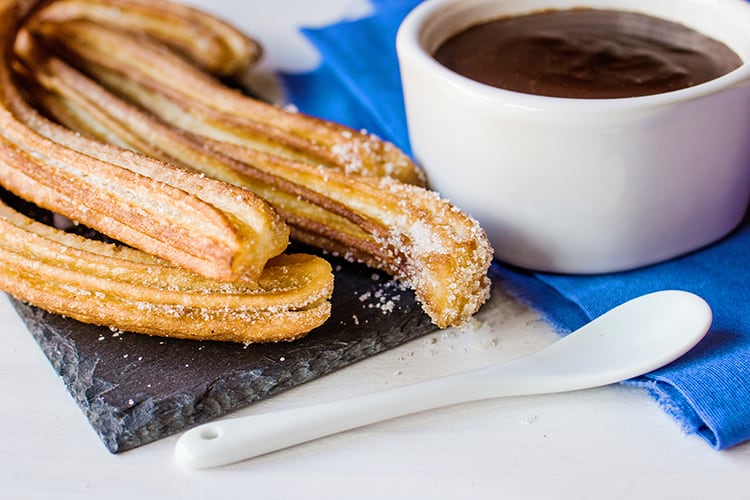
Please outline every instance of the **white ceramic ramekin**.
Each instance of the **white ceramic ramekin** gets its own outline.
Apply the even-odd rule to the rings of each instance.
[[[397,44],[410,138],[416,159],[425,167],[432,186],[479,220],[491,238],[498,260],[537,270],[566,273],[598,273],[625,270],[659,262],[705,246],[728,234],[741,221],[750,197],[750,4],[740,0],[451,0],[427,0],[406,17],[398,33]],[[591,100],[544,97],[502,90],[476,82],[455,73],[435,61],[430,55],[447,37],[483,20],[546,9],[583,6],[635,11],[680,22],[729,45],[745,62],[739,69],[712,81],[691,88],[645,97]]]

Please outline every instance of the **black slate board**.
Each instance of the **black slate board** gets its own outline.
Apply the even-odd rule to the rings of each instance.
[[[184,430],[301,384],[435,330],[410,291],[401,290],[388,276],[366,267],[330,257],[336,276],[332,318],[301,340],[289,343],[244,345],[240,344],[169,339],[115,331],[55,315],[14,300],[13,304],[28,328],[109,451],[117,454]],[[39,220],[50,222],[51,214],[41,212],[0,191],[0,198]]]

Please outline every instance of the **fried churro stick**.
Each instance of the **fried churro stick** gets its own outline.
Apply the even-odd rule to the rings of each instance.
[[[182,130],[179,123],[166,123],[123,101],[57,58],[50,56],[27,57],[20,53],[28,73],[46,91],[35,94],[59,120],[84,132],[203,170],[209,175],[247,187],[271,202],[292,227],[295,238],[339,252],[395,274],[413,287],[424,308],[439,327],[461,324],[478,309],[488,296],[489,283],[486,274],[492,253],[483,231],[476,222],[430,191],[390,179],[346,173],[294,161],[231,142],[221,141]],[[162,93],[166,106],[185,105],[186,95]],[[119,76],[113,71],[107,71],[106,83]],[[69,51],[78,48],[72,42]]]
[[[53,47],[72,49],[76,57],[86,61],[90,71],[107,70],[119,75],[110,84],[122,84],[130,80],[139,87],[129,98],[138,101],[152,112],[171,121],[177,121],[180,127],[194,133],[250,147],[292,159],[359,174],[392,177],[407,183],[425,185],[424,174],[406,155],[393,145],[369,134],[295,112],[291,112],[246,96],[220,83],[210,75],[195,68],[160,44],[85,20],[55,23],[40,21],[31,24],[30,30],[45,36]],[[131,90],[129,85],[123,85],[117,90],[127,95]]]
[[[23,59],[34,72],[33,77],[27,73],[24,86],[40,106],[68,127],[85,132],[94,137],[154,156],[191,165],[210,176],[248,187],[264,198],[270,199],[288,220],[296,221],[296,226],[317,224],[319,232],[334,229],[328,233],[328,237],[341,239],[340,244],[351,247],[354,252],[361,246],[367,252],[377,252],[378,246],[368,244],[369,233],[359,227],[372,230],[367,221],[345,206],[334,202],[327,196],[319,194],[302,185],[287,181],[277,173],[273,163],[281,158],[248,150],[258,158],[257,165],[249,165],[217,152],[218,148],[230,149],[231,145],[217,142],[211,147],[210,140],[187,134],[167,124],[115,97],[105,89],[55,57],[48,57],[36,51],[32,58],[25,52]],[[65,145],[77,150],[98,155],[99,143],[93,142],[80,135],[65,135]],[[329,170],[320,170],[326,176]],[[48,91],[40,90],[43,85]]]
[[[221,20],[190,7],[167,0],[57,0],[45,8],[41,15],[42,19],[55,22],[83,19],[95,21],[100,25],[123,30],[136,34],[144,33],[177,51],[192,63],[219,77],[231,77],[239,74],[258,61],[262,54],[262,48],[258,42]]]
[[[267,203],[243,189],[210,179],[191,171],[131,153],[120,158],[121,149],[103,145],[98,146],[99,157],[63,146],[67,137],[77,135],[61,127],[48,127],[46,121],[28,107],[15,88],[10,72],[13,45],[22,4],[6,0],[0,0],[0,50],[3,56],[0,62],[0,183],[7,189],[43,207],[57,212],[123,242],[215,279],[232,279],[242,275],[258,275],[268,259],[282,252],[288,243],[288,228]]]
[[[333,279],[330,266],[324,259],[306,255],[283,255],[271,260],[256,281],[216,282],[134,249],[92,240],[64,232],[32,220],[0,202],[0,288],[19,299],[53,312],[82,321],[127,331],[169,337],[251,343],[296,339],[323,323],[329,317]]]

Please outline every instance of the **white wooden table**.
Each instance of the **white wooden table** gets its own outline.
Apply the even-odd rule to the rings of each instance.
[[[697,437],[683,435],[675,423],[643,391],[618,385],[575,393],[478,402],[405,417],[322,439],[227,467],[204,471],[182,471],[172,457],[177,435],[115,456],[107,452],[5,297],[1,297],[0,310],[0,499],[189,499],[208,498],[299,499],[372,498],[581,499],[656,498],[719,499],[746,498],[750,489],[750,443],[718,453]],[[284,409],[384,389],[529,353],[556,339],[545,323],[498,288],[471,327],[432,334],[240,411],[239,415]],[[368,12],[366,0],[278,0],[274,2],[217,0],[190,1],[225,16],[263,41],[267,51],[264,68],[305,69],[316,65],[316,54],[295,31],[295,25],[319,25]]]

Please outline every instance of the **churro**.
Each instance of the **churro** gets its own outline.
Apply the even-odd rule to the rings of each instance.
[[[283,255],[271,260],[257,279],[228,282],[211,280],[135,249],[89,239],[62,231],[32,220],[0,202],[0,287],[16,297],[55,313],[118,330],[178,338],[231,341],[249,343],[297,339],[322,323],[329,317],[333,279],[330,266],[325,260],[309,255]]]
[[[28,29],[47,39],[50,47],[67,52],[66,58],[75,58],[90,71],[113,72],[117,75],[109,85],[119,85],[118,90],[159,116],[177,122],[180,127],[193,133],[250,147],[295,160],[358,174],[393,177],[403,182],[425,185],[424,173],[406,155],[393,145],[363,131],[356,131],[338,124],[291,111],[248,97],[216,80],[212,75],[200,70],[162,44],[88,20],[75,20],[63,22],[49,22],[42,14]]]
[[[54,22],[88,19],[100,25],[127,31],[136,35],[144,34],[168,46],[204,70],[221,77],[238,77],[262,57],[262,48],[259,43],[227,23],[198,9],[167,0],[56,0],[44,8],[40,15],[42,19]]]

